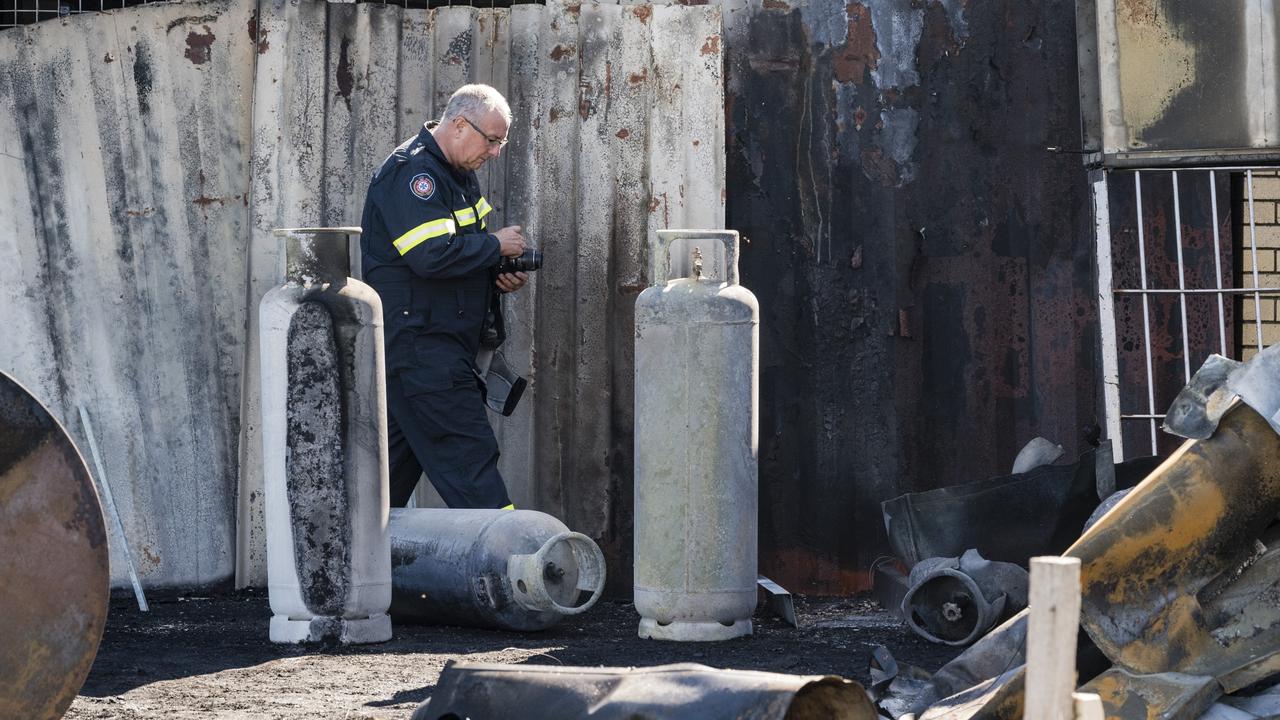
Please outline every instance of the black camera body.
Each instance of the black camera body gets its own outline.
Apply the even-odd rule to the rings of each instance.
[[[530,272],[540,269],[542,265],[542,254],[540,250],[528,248],[519,257],[502,257],[497,268],[498,273]]]

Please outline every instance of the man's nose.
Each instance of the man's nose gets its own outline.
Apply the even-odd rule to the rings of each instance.
[[[491,146],[489,149],[489,155],[494,158],[498,158],[503,148],[502,144],[495,146]]]

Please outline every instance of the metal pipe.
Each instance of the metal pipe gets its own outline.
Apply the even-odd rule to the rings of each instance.
[[[1249,219],[1250,233],[1250,246],[1252,261],[1252,272],[1255,289],[1260,286],[1258,270],[1256,231],[1252,171],[1250,170],[1245,172],[1248,188]],[[1260,293],[1254,292],[1255,306],[1255,325],[1257,342],[1256,347],[1259,352],[1264,348],[1261,327]]]
[[[1273,295],[1280,296],[1280,287],[1249,287],[1245,288],[1224,288],[1220,289],[1208,288],[1190,288],[1183,290],[1168,288],[1131,289],[1117,289],[1113,292],[1119,294],[1173,294],[1177,293],[1194,294],[1239,294],[1258,293],[1264,295]]]
[[[1223,281],[1221,265],[1221,254],[1216,196],[1216,173],[1210,169],[1209,174],[1209,184],[1211,204],[1211,222],[1213,234],[1214,246],[1215,278],[1217,287],[1219,291],[1223,290]],[[1227,348],[1225,334],[1225,312],[1223,295],[1220,291],[1217,298],[1220,336],[1220,354],[1227,357]]]
[[[1189,330],[1187,318],[1185,283],[1185,269],[1182,242],[1178,174],[1176,170],[1172,174],[1172,190],[1175,216],[1174,221],[1178,272],[1179,299],[1181,316],[1184,371],[1184,384],[1190,382],[1192,374],[1190,367]]]
[[[1143,306],[1144,346],[1149,412],[1155,414],[1154,387],[1152,364],[1149,300],[1147,294],[1142,295]],[[1141,172],[1134,172],[1135,187],[1141,286],[1143,290],[1147,289],[1145,242],[1143,223],[1141,183]],[[1157,426],[1154,418],[1150,423],[1150,433],[1152,454],[1157,454]]]

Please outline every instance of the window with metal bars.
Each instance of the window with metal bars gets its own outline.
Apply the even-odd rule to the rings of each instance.
[[[0,30],[71,15],[164,2],[181,2],[181,0],[0,0]],[[363,2],[373,2],[417,9],[457,6],[470,6],[482,8],[507,8],[517,4],[545,4],[545,0],[357,0]]]
[[[1176,395],[1211,352],[1245,361],[1262,348],[1280,341],[1280,257],[1280,226],[1277,222],[1280,180],[1276,167],[1179,168],[1096,171],[1092,177],[1095,208],[1104,404],[1108,430],[1117,458],[1145,454],[1165,454],[1177,446],[1181,439],[1159,432],[1164,413]]]

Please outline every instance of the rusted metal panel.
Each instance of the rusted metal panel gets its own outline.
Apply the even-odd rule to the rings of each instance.
[[[1075,452],[1096,411],[1096,330],[1087,185],[1076,158],[1046,153],[1045,146],[1074,147],[1079,139],[1073,6],[1042,2],[932,3],[886,0],[840,4],[767,0],[762,5],[726,14],[728,225],[744,234],[742,282],[758,294],[761,306],[761,571],[792,591],[838,593],[869,588],[868,567],[886,548],[878,503],[895,495],[1006,474],[1020,446],[1040,434]]]
[[[5,619],[0,628],[0,715],[10,718],[60,719],[77,694],[92,665],[106,621],[109,595],[107,534],[99,500],[86,465],[66,431],[27,390],[0,371],[0,548],[0,573],[6,580],[0,592],[0,609]]]
[[[1197,3],[1161,2],[1157,0],[1097,0],[1097,42],[1101,117],[1090,108],[1085,114],[1087,134],[1101,133],[1105,162],[1116,165],[1204,162],[1233,156],[1275,160],[1280,157],[1280,49],[1276,22],[1280,4],[1273,0],[1251,0],[1226,7]]]
[[[3,110],[19,172],[4,173],[5,216],[15,225],[3,309],[5,325],[22,331],[5,344],[0,365],[32,384],[58,416],[70,419],[74,405],[83,404],[101,421],[97,429],[107,472],[114,482],[123,522],[144,583],[170,585],[208,584],[230,577],[233,559],[236,432],[243,347],[247,118],[252,68],[240,61],[251,53],[246,4],[211,2],[198,5],[156,6],[70,18],[6,32],[0,42],[15,58],[4,70],[12,100]],[[115,581],[127,583],[121,556]]]

